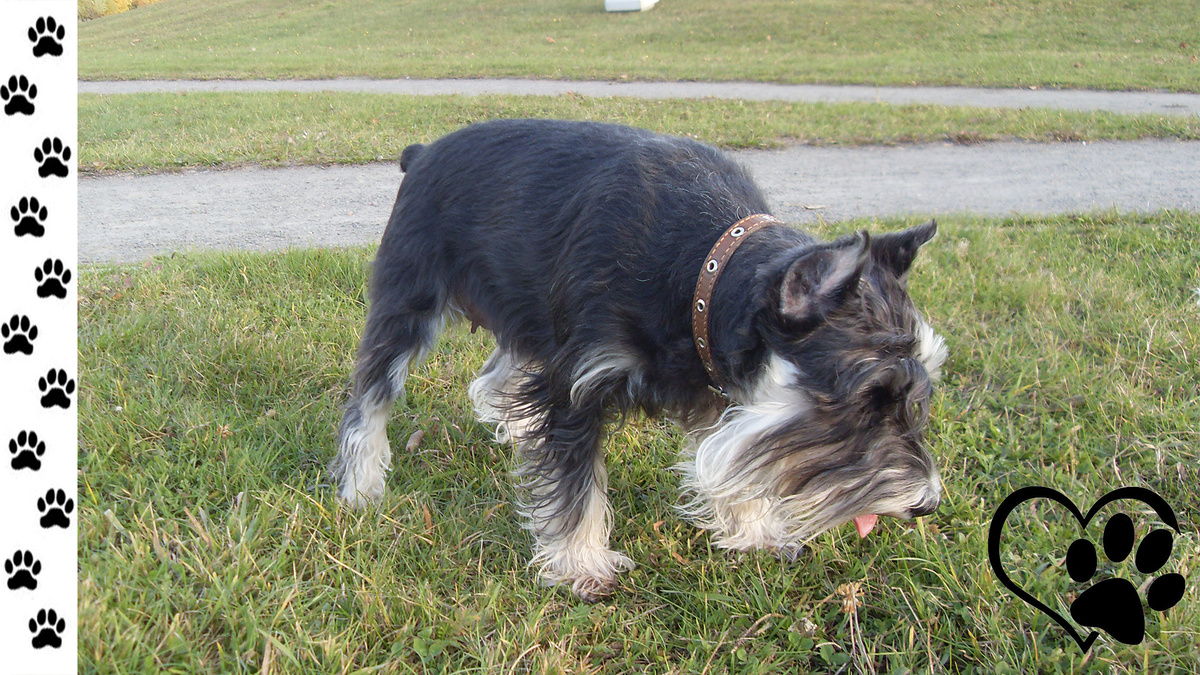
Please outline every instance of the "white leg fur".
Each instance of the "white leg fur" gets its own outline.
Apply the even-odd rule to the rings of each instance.
[[[386,433],[390,404],[378,403],[371,405],[365,400],[359,404],[359,418],[356,424],[343,430],[336,465],[340,467],[340,484],[337,494],[339,500],[352,508],[360,508],[379,500],[383,495],[387,470],[390,466],[391,452]]]
[[[386,476],[391,464],[391,450],[387,437],[386,428],[394,399],[373,388],[351,405],[358,408],[358,418],[347,417],[340,431],[338,456],[334,459],[335,474],[341,478],[336,497],[350,508],[361,508],[382,498],[385,491]],[[389,368],[389,379],[393,396],[402,398],[410,366],[420,363],[428,352],[428,347],[423,345],[393,360]],[[431,327],[439,331],[445,320],[440,316]]]
[[[559,533],[562,528],[560,517],[539,515],[539,511],[551,513],[557,505],[549,504],[540,509],[526,509],[529,517],[528,527],[535,535],[534,555],[529,564],[537,567],[540,581],[546,585],[569,584],[573,593],[585,601],[594,602],[611,593],[616,587],[619,573],[634,568],[634,562],[624,554],[609,548],[609,536],[612,524],[612,514],[607,498],[607,476],[603,456],[598,454],[594,468],[593,477],[579,521],[574,529]],[[548,488],[552,483],[547,481],[538,486],[534,486],[533,493],[536,498],[540,488]]]
[[[513,414],[513,401],[528,365],[519,367],[512,355],[498,348],[491,355],[481,370],[481,374],[468,386],[468,395],[474,407],[477,418],[483,424],[496,424],[496,440],[501,443],[512,442],[519,443],[529,435],[529,430],[534,418],[524,419]]]
[[[540,581],[545,585],[568,584],[577,596],[587,601],[595,601],[614,590],[619,572],[634,568],[634,563],[624,554],[610,550],[608,546],[612,517],[606,494],[607,478],[603,455],[598,454],[593,471],[593,480],[588,490],[579,521],[574,529],[564,532],[561,516],[555,516],[558,504],[542,504],[539,509],[526,505],[522,510],[527,520],[526,526],[535,536],[534,555],[529,564],[538,567]],[[537,421],[536,416],[522,416],[513,408],[513,398],[529,365],[517,363],[511,354],[498,349],[489,358],[480,375],[469,387],[468,392],[480,422],[497,424],[496,438],[500,443],[512,442],[520,454],[526,454],[543,441],[531,432]],[[553,478],[533,477],[531,492],[534,503],[551,490],[555,482]]]

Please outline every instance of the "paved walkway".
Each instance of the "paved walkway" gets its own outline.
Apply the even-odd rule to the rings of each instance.
[[[744,82],[721,83],[699,82],[612,82],[500,79],[415,80],[411,79],[379,80],[345,78],[332,80],[222,80],[200,81],[190,80],[96,81],[79,83],[79,93],[121,94],[149,92],[178,92],[333,91],[424,95],[443,94],[496,94],[557,95],[569,92],[590,96],[615,96],[645,98],[707,98],[812,102],[881,102],[897,104],[918,103],[942,105],[1011,108],[1046,108],[1067,110],[1200,116],[1200,94],[1157,92],[1119,92],[1037,89],[1007,89],[809,85],[790,85]]]
[[[781,151],[745,151],[732,154],[752,170],[777,215],[793,223],[861,217],[922,216],[967,212],[987,215],[1044,214],[1101,210],[1149,211],[1167,208],[1200,212],[1200,142],[1141,141],[1124,143],[992,143],[966,147],[944,143],[901,147],[819,148],[800,146]],[[81,262],[131,262],[157,254],[190,249],[274,250],[291,247],[352,245],[379,241],[401,177],[395,163],[350,167],[197,171],[136,177],[123,175],[79,179],[79,256]],[[724,98],[754,100],[913,103],[1011,108],[1038,107],[1060,109],[1200,116],[1200,94],[951,88],[916,88],[680,82],[673,83],[522,80],[340,80],[79,82],[80,93],[194,92],[205,91],[339,91],[409,94],[489,94],[555,95],[570,92],[586,95],[656,98]]]
[[[1122,143],[994,143],[971,146],[944,143],[912,146],[836,148],[799,146],[780,151],[746,151],[730,153],[752,171],[776,215],[792,223],[877,216],[937,216],[966,212],[989,215],[1066,213],[1098,210],[1149,211],[1168,208],[1200,212],[1200,142],[1141,141]],[[155,254],[194,249],[276,250],[290,247],[339,246],[378,242],[386,223],[401,177],[396,163],[349,167],[196,171],[174,174],[79,179],[79,258],[84,263],[137,261]]]

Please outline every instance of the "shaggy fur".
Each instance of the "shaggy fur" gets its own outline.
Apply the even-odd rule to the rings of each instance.
[[[432,346],[445,320],[464,317],[494,333],[498,347],[469,391],[478,416],[518,449],[526,521],[535,538],[533,561],[545,583],[567,583],[579,597],[593,601],[609,593],[633,562],[607,545],[612,516],[606,499],[607,475],[600,441],[606,424],[634,410],[672,417],[691,432],[679,469],[683,477],[683,513],[714,533],[717,544],[739,549],[770,547],[788,554],[821,531],[870,513],[908,518],[935,510],[942,492],[934,462],[921,442],[932,384],[946,358],[944,344],[917,312],[906,292],[906,276],[918,248],[936,232],[934,223],[884,235],[861,233],[826,243],[787,225],[771,225],[749,236],[729,261],[711,299],[710,338],[715,365],[729,397],[717,396],[693,346],[689,310],[698,274],[714,241],[737,220],[769,209],[747,173],[718,151],[701,143],[613,125],[529,120],[475,124],[426,146],[409,146],[400,159],[405,174],[373,271],[369,313],[332,469],[343,502],[359,506],[381,497],[390,453],[384,430],[392,402],[402,395],[406,374]]]

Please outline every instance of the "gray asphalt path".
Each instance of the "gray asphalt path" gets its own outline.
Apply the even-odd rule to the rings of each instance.
[[[1038,108],[1200,116],[1200,94],[1160,92],[1122,92],[1034,89],[1009,89],[800,85],[742,82],[715,83],[705,82],[609,82],[512,79],[386,80],[345,78],[330,80],[281,80],[277,81],[191,80],[93,81],[79,83],[79,93],[121,94],[149,92],[172,92],[335,91],[403,94],[499,94],[554,95],[570,92],[590,96],[615,96],[645,98],[708,98],[810,102],[881,102],[897,104],[922,103],[942,105],[1011,108]]]
[[[997,143],[969,146],[944,143],[895,147],[824,148],[800,146],[778,151],[747,151],[731,153],[752,171],[777,216],[794,223],[833,221],[863,216],[941,215],[964,212],[992,215],[1082,212],[1114,208],[1122,212],[1173,209],[1200,211],[1200,142],[1143,141],[1063,144]],[[262,169],[87,178],[79,179],[79,259],[83,263],[136,261],[157,254],[196,249],[276,250],[291,247],[351,245],[379,241],[401,178],[397,164],[378,164],[358,167]]]

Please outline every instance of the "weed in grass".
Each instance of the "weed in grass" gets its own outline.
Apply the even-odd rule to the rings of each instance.
[[[791,565],[768,554],[737,555],[718,550],[673,512],[678,435],[665,423],[636,419],[609,437],[615,543],[639,563],[610,603],[580,606],[559,590],[539,588],[525,565],[529,542],[513,512],[508,477],[511,453],[471,416],[464,388],[492,348],[488,336],[453,329],[410,380],[407,404],[392,417],[391,438],[425,432],[412,452],[397,452],[387,494],[380,506],[358,514],[338,508],[324,476],[363,318],[370,250],[174,256],[125,267],[86,268],[80,276],[80,487],[80,663],[82,672],[709,672],[1193,672],[1200,668],[1200,598],[1191,587],[1179,605],[1148,620],[1146,642],[1134,647],[1101,638],[1085,657],[1057,625],[1008,594],[989,572],[986,555],[987,524],[1002,499],[1020,485],[1049,484],[1083,504],[1119,485],[1144,485],[1168,499],[1181,518],[1170,569],[1192,578],[1200,564],[1197,450],[1200,445],[1200,311],[1192,290],[1200,284],[1200,218],[1190,213],[989,219],[947,217],[915,266],[912,293],[950,343],[951,360],[934,403],[928,437],[948,490],[941,510],[912,524],[889,521],[864,541],[847,529],[824,534]],[[1077,592],[1061,573],[1069,536],[1038,512],[1014,513],[1023,580],[1048,593]],[[859,222],[824,228],[827,236],[865,225]]]

